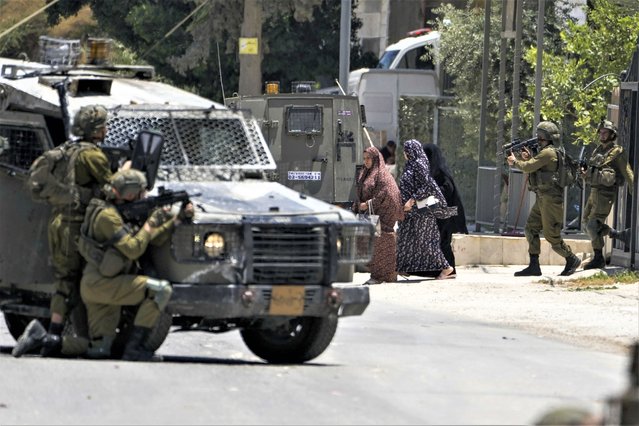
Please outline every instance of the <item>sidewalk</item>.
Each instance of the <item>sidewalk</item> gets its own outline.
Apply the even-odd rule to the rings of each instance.
[[[567,280],[594,275],[602,270],[579,271],[569,277],[558,276],[564,266],[556,265],[542,265],[542,277],[514,277],[514,273],[527,265],[481,266],[458,266],[456,279],[437,280],[411,276],[406,279],[400,277],[398,282],[370,286],[371,308],[378,302],[385,302],[462,316],[489,323],[512,327],[590,348],[610,352],[625,353],[630,344],[639,338],[639,283],[614,285],[601,288],[575,291]],[[352,282],[362,284],[370,277],[366,273],[356,273]],[[604,270],[610,275],[623,269],[612,267]]]

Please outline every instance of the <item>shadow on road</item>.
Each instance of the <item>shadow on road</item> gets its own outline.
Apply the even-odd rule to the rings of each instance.
[[[302,365],[306,367],[324,367],[329,366],[334,367],[339,365],[333,364],[315,363],[293,364],[270,364],[264,361],[259,361],[223,358],[195,356],[169,355],[159,355],[157,360],[150,361],[155,363],[198,364],[240,365],[245,366],[249,365],[262,366],[274,366],[278,367],[290,365],[293,366],[298,366]],[[10,355],[13,348],[13,346],[0,346],[0,354],[5,354]],[[80,359],[91,360],[87,358],[69,358],[61,357],[57,359]],[[97,361],[122,361],[118,359],[109,359],[107,360],[94,360]],[[37,354],[26,355],[26,357],[37,356]]]

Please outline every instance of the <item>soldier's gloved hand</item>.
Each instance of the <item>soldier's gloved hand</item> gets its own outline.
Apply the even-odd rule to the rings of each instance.
[[[146,222],[152,228],[156,228],[160,226],[169,220],[173,217],[169,209],[163,207],[159,207],[152,212]]]
[[[189,223],[191,222],[195,212],[194,213],[194,208],[193,203],[189,201],[188,203],[183,203],[177,216],[178,221],[182,223]]]

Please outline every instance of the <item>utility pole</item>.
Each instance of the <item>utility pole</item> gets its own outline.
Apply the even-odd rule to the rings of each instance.
[[[351,22],[351,14],[352,4],[351,0],[342,0],[341,3],[340,38],[339,63],[339,78],[340,84],[345,91],[348,92],[348,81],[350,66],[350,44]]]
[[[262,81],[261,68],[262,50],[261,46],[262,36],[262,0],[244,0],[244,17],[241,29],[241,34],[238,47],[239,53],[240,70],[239,83],[239,95],[259,95],[262,91]]]
[[[478,175],[484,159],[484,150],[486,135],[487,107],[488,78],[490,43],[491,15],[491,10],[492,0],[485,0],[485,7],[483,46],[482,71],[481,90],[480,125],[479,133],[478,156]],[[495,189],[494,199],[495,199],[494,211],[495,223],[495,232],[498,232],[499,214],[499,190]],[[480,189],[481,184],[480,179],[477,179],[477,185],[476,190],[477,200],[480,196]],[[476,204],[476,217],[479,217],[479,201]],[[475,231],[480,231],[480,226],[477,222]],[[499,181],[495,181],[495,185],[499,185]]]

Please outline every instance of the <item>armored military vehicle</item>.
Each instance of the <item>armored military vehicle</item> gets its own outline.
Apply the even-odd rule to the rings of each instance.
[[[369,145],[364,138],[358,97],[316,93],[312,91],[312,82],[298,82],[293,84],[293,93],[280,93],[277,89],[267,94],[255,96],[242,96],[227,98],[225,102],[230,109],[249,111],[257,120],[277,166],[275,171],[266,173],[269,180],[275,181],[302,193],[307,194],[327,202],[349,208],[355,197],[355,177],[363,162],[363,149]]]
[[[77,65],[27,62],[0,58],[0,242],[0,307],[12,336],[18,337],[32,317],[46,322],[53,279],[46,236],[49,207],[31,202],[23,185],[30,165],[41,153],[65,141],[65,121],[55,84],[65,82],[69,88],[67,100],[70,116],[83,105],[102,104],[110,110],[105,146],[124,150],[137,133],[150,129],[163,136],[164,142],[152,197],[161,190],[188,191],[197,210],[192,223],[179,225],[166,245],[152,249],[150,258],[157,277],[171,281],[174,293],[165,314],[146,345],[157,350],[173,325],[186,330],[226,331],[238,329],[249,350],[268,362],[300,363],[315,358],[326,349],[335,333],[339,317],[362,314],[369,303],[368,287],[351,284],[353,266],[370,260],[372,227],[357,220],[352,213],[263,178],[265,174],[277,168],[256,121],[221,105],[154,80],[152,67],[120,67],[105,65]],[[124,343],[127,324],[122,324],[114,348]],[[124,308],[123,323],[132,318]]]

